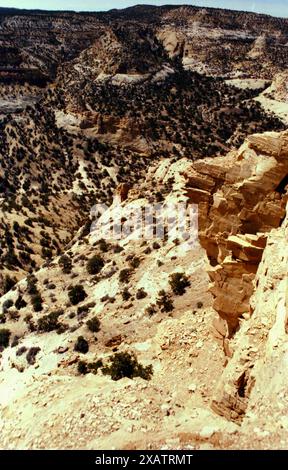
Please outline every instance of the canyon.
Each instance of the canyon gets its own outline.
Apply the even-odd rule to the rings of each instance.
[[[1,449],[152,449],[176,450],[286,449],[288,440],[287,395],[288,273],[288,105],[286,88],[288,20],[241,12],[195,7],[135,7],[102,13],[44,12],[0,9],[0,345],[0,389]],[[160,203],[163,218],[173,223],[170,205],[197,208],[197,240],[190,247],[177,224],[168,236],[141,238],[131,230],[132,210],[141,210]],[[96,205],[106,206],[100,220],[110,229],[116,214],[121,223],[122,238],[104,237],[93,218]],[[150,229],[157,225],[152,217]]]

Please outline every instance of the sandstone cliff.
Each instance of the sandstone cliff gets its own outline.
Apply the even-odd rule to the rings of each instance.
[[[216,160],[206,159],[196,162],[185,171],[186,191],[190,201],[199,204],[199,235],[201,244],[205,248],[211,264],[209,275],[212,282],[210,290],[214,297],[214,308],[228,324],[229,336],[237,329],[241,315],[251,315],[250,298],[253,292],[253,283],[267,240],[267,235],[271,229],[279,227],[285,216],[285,208],[287,200],[288,148],[288,132],[280,134],[272,133],[250,136],[238,152],[232,152],[225,157]]]
[[[284,411],[287,407],[287,329],[288,307],[288,220],[287,216],[280,228],[272,230],[268,237],[262,260],[258,269],[254,284],[255,289],[250,301],[251,309],[254,313],[249,320],[242,322],[241,328],[233,341],[234,354],[220,380],[213,402],[213,409],[230,419],[240,421],[244,418],[242,426],[252,429],[256,428],[256,439],[262,440],[263,447],[273,440],[279,443],[279,447],[284,448],[287,443],[287,418]]]

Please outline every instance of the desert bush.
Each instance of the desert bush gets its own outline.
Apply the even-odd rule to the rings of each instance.
[[[52,290],[56,289],[56,285],[54,283],[50,283],[47,285],[47,289]]]
[[[20,347],[16,352],[16,356],[20,356],[24,354],[27,350],[28,349],[24,346]]]
[[[81,360],[81,361],[78,362],[77,367],[78,373],[81,375],[86,375],[88,372],[87,362]]]
[[[27,305],[26,301],[19,295],[20,296],[16,299],[15,306],[18,310],[19,310],[26,307]]]
[[[124,250],[123,246],[122,248],[119,244],[117,244],[113,246],[113,252],[116,254],[122,252]]]
[[[79,361],[77,367],[78,373],[82,375],[86,375],[87,373],[91,372],[96,375],[99,369],[99,368],[103,366],[103,363],[101,359],[94,362],[88,363],[85,361]]]
[[[14,304],[12,300],[11,299],[7,299],[7,300],[3,302],[2,306],[2,310],[3,314],[7,313],[7,312]]]
[[[129,265],[130,263],[130,265],[133,269],[137,269],[140,265],[141,261],[140,258],[139,258],[135,256],[130,260]]]
[[[16,335],[15,335],[12,340],[11,343],[11,347],[15,347],[18,346],[20,338]]]
[[[31,347],[27,353],[26,355],[26,359],[29,365],[34,365],[36,361],[36,356],[41,349],[38,347]]]
[[[203,302],[199,301],[198,303],[197,301],[197,308],[199,309],[203,308]]]
[[[62,272],[65,274],[70,274],[72,269],[72,261],[70,257],[67,255],[65,254],[61,256],[58,261],[58,265],[62,268]]]
[[[17,281],[13,278],[8,275],[4,277],[3,288],[4,294],[8,293],[7,292],[13,288]]]
[[[101,324],[99,319],[95,316],[93,318],[89,319],[86,323],[87,326],[90,331],[95,333],[100,331],[100,328]]]
[[[27,325],[29,329],[29,331],[33,332],[34,331],[36,330],[36,327],[33,321],[33,317],[32,314],[28,314],[24,317],[24,321]]]
[[[53,255],[53,250],[52,252],[51,248],[42,247],[42,254],[43,258],[50,259],[51,259]]]
[[[147,297],[147,294],[145,290],[143,289],[145,288],[140,288],[136,293],[136,299],[139,300],[143,299]]]
[[[72,305],[76,305],[84,300],[87,296],[87,295],[82,285],[75,285],[69,289],[68,294],[69,299],[72,304]]]
[[[182,295],[186,292],[186,288],[190,286],[190,282],[187,276],[183,273],[176,272],[178,273],[173,273],[170,277],[169,282],[171,287],[174,294],[178,295]]]
[[[91,308],[94,308],[96,304],[95,302],[90,302],[90,303],[82,305],[77,308],[77,315],[81,315],[85,313],[87,314]]]
[[[153,304],[152,304],[146,308],[145,313],[149,316],[151,317],[157,313],[157,309],[155,305]]]
[[[49,314],[44,316],[38,320],[37,327],[38,331],[43,332],[49,332],[55,330],[57,330],[60,326],[59,320],[58,320],[60,315],[64,313],[61,309],[56,311],[52,312]]]
[[[17,321],[20,317],[20,313],[16,310],[9,310],[8,315],[9,315],[9,319],[12,320]]]
[[[157,250],[161,248],[161,247],[159,243],[155,241],[152,246],[154,250]]]
[[[37,294],[32,296],[31,300],[33,307],[34,311],[37,312],[44,310],[42,306],[43,300],[40,294],[38,292]]]
[[[9,346],[9,342],[11,334],[10,330],[3,328],[5,329],[0,329],[0,349],[4,350],[3,349]]]
[[[98,243],[99,249],[103,252],[108,252],[109,248],[109,246],[105,240],[104,239],[100,239]]]
[[[127,268],[122,270],[121,270],[119,274],[119,280],[121,283],[125,283],[129,282],[129,280],[132,274],[132,269]]]
[[[79,336],[74,346],[74,350],[81,353],[86,354],[89,350],[89,344],[87,340],[82,336]]]
[[[122,299],[125,301],[129,300],[131,297],[131,295],[127,287],[125,288],[124,289],[121,294],[122,295]]]
[[[104,266],[104,262],[103,258],[99,255],[95,255],[89,260],[88,261],[86,267],[88,273],[92,275],[95,275],[99,273],[103,267]]]
[[[132,379],[136,377],[140,377],[146,380],[150,380],[153,373],[152,365],[145,367],[139,363],[134,353],[124,352],[120,352],[122,353],[117,353],[110,357],[110,364],[102,368],[102,372],[106,375],[110,375],[112,380],[116,381],[121,379],[127,377]]]
[[[27,279],[27,293],[32,296],[38,294],[37,285],[37,279],[34,275],[30,275]]]
[[[158,297],[156,303],[157,305],[160,309],[162,313],[167,313],[173,311],[174,307],[173,302],[170,295],[166,292],[163,290],[162,290],[158,293]]]

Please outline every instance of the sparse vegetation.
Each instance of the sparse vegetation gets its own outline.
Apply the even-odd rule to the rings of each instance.
[[[173,273],[170,277],[169,282],[172,289],[173,293],[179,296],[183,295],[186,291],[186,288],[190,286],[191,284],[187,276],[183,273],[177,272],[178,273]]]
[[[122,283],[128,283],[131,276],[133,272],[132,269],[126,268],[122,270],[121,270],[119,274],[119,281]]]
[[[166,292],[163,290],[162,290],[158,293],[158,297],[156,303],[162,313],[168,313],[173,311],[174,307],[173,302],[170,295]]]
[[[49,332],[55,330],[56,330],[60,327],[59,318],[63,313],[63,311],[62,310],[59,310],[52,312],[49,314],[44,316],[38,320],[38,331],[43,332]]]
[[[32,296],[31,301],[35,312],[38,312],[42,311],[43,307],[42,306],[43,300],[40,294],[38,292],[37,294]]]
[[[0,329],[0,350],[2,350],[7,347],[9,346],[9,341],[11,334],[10,330],[3,328],[5,329]]]
[[[125,301],[128,301],[131,297],[131,293],[129,291],[127,287],[125,288],[124,289],[121,294],[122,295],[122,299]]]
[[[99,319],[95,316],[93,318],[89,319],[86,323],[87,326],[90,331],[95,333],[100,331],[100,328],[101,324]]]
[[[103,258],[99,255],[94,255],[87,263],[87,272],[92,275],[95,275],[99,273],[104,266],[104,262]]]
[[[146,380],[150,380],[153,373],[153,369],[151,365],[144,367],[138,361],[135,354],[127,352],[123,352],[119,353],[115,353],[110,359],[110,364],[102,368],[102,372],[106,375],[110,375],[112,380],[116,381],[121,379],[127,377],[132,379],[136,377],[140,377]]]
[[[82,336],[79,336],[74,346],[74,350],[83,354],[86,354],[89,350],[89,344],[87,340]]]
[[[79,374],[81,375],[85,375],[90,372],[94,374],[97,374],[98,370],[103,366],[103,363],[101,359],[94,362],[88,363],[85,361],[80,360],[77,365],[77,369]]]
[[[61,265],[62,271],[65,274],[70,274],[72,270],[72,261],[70,257],[67,255],[65,254],[60,257],[58,263],[60,267]]]
[[[34,365],[36,361],[36,356],[41,349],[38,347],[31,347],[27,353],[26,358],[27,361],[29,365]]]
[[[87,296],[87,295],[82,285],[75,285],[69,289],[68,294],[70,301],[73,304],[71,305],[76,305],[84,300]]]
[[[150,305],[146,308],[145,313],[150,317],[151,317],[157,313],[157,308],[155,304],[152,304]]]
[[[147,292],[143,289],[145,288],[140,288],[136,293],[136,299],[139,300],[143,299],[147,297]]]

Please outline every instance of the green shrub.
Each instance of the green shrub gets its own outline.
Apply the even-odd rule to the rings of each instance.
[[[125,288],[124,289],[121,294],[122,295],[122,299],[125,301],[129,300],[131,297],[131,295],[127,287]]]
[[[78,285],[71,287],[68,293],[69,298],[72,305],[76,305],[84,300],[87,296],[87,295],[82,285]]]
[[[35,312],[38,312],[43,310],[42,304],[43,302],[43,300],[40,294],[38,293],[35,295],[33,295],[31,301]]]
[[[148,306],[145,311],[146,314],[151,317],[157,313],[157,310],[155,305],[153,304],[149,306]]]
[[[49,314],[44,316],[38,320],[37,327],[38,331],[43,332],[49,332],[55,330],[57,330],[60,326],[61,325],[58,320],[60,315],[63,314],[63,310],[59,310],[52,312]]]
[[[88,373],[88,369],[87,364],[85,361],[79,361],[77,365],[77,369],[79,374],[84,375]]]
[[[122,283],[127,283],[129,280],[132,274],[132,269],[127,268],[122,270],[121,270],[119,274],[119,281]]]
[[[152,365],[143,368],[143,365],[139,364],[135,354],[127,352],[123,352],[121,353],[117,353],[110,357],[110,364],[102,368],[102,372],[106,375],[110,375],[112,380],[116,381],[126,377],[133,379],[135,377],[140,377],[146,380],[150,380],[153,373]]]
[[[143,289],[145,288],[140,288],[136,293],[136,299],[139,300],[143,299],[147,297],[147,294],[145,290]]]
[[[90,260],[88,260],[86,268],[88,273],[92,275],[95,275],[99,273],[104,266],[104,261],[102,257],[98,255],[94,255]]]
[[[199,309],[203,308],[203,302],[199,301],[198,303],[197,301],[197,308]]]
[[[15,278],[11,278],[8,274],[7,276],[5,276],[3,284],[3,288],[4,294],[5,294],[14,287],[14,286],[17,282]]]
[[[62,272],[65,274],[70,274],[72,269],[72,261],[70,257],[68,255],[64,254],[59,259],[58,263],[61,268],[62,268]]]
[[[89,350],[89,344],[86,339],[82,336],[79,336],[74,346],[74,350],[81,353],[86,354]]]
[[[94,317],[86,322],[86,324],[88,328],[90,331],[95,333],[100,331],[100,326],[101,324],[99,319],[95,316]]]
[[[157,305],[160,309],[163,314],[163,312],[167,313],[173,311],[174,307],[173,302],[170,295],[163,290],[162,290],[158,293],[158,297],[156,303]]]
[[[3,314],[7,313],[7,312],[14,304],[12,300],[11,299],[7,299],[7,300],[3,302],[2,306],[2,310]]]
[[[37,285],[37,279],[34,275],[30,275],[27,279],[27,293],[32,296],[38,294]]]
[[[140,265],[141,261],[140,258],[139,258],[135,256],[130,260],[129,265],[130,263],[130,265],[133,269],[137,269]]]
[[[19,296],[16,301],[15,303],[15,307],[19,310],[26,307],[27,305],[26,301],[20,296]]]
[[[103,366],[103,364],[102,360],[97,360],[96,362],[88,363],[85,361],[80,360],[78,363],[77,368],[79,374],[84,375],[88,374],[90,372],[96,375],[99,369],[99,368]]]
[[[171,287],[174,294],[178,295],[182,295],[186,292],[186,288],[190,286],[190,281],[189,281],[187,276],[183,273],[173,273],[170,277],[169,282]]]
[[[9,342],[11,334],[10,330],[6,329],[0,329],[0,349],[3,349],[9,346]]]
[[[31,347],[27,353],[26,355],[26,359],[29,365],[34,365],[36,361],[36,356],[41,349],[38,347]]]

